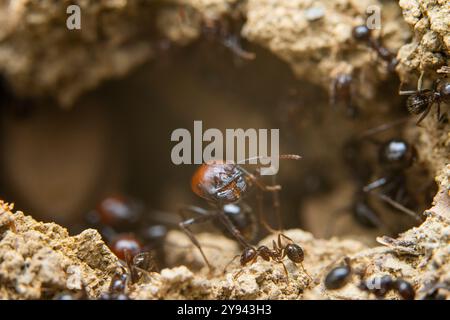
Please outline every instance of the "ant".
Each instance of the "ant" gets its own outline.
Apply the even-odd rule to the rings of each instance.
[[[329,271],[325,278],[324,283],[326,289],[331,290],[335,290],[340,289],[345,286],[348,282],[352,273],[352,269],[350,265],[350,258],[344,258],[345,265],[336,267]]]
[[[416,294],[414,289],[412,285],[407,281],[403,279],[399,278],[394,280],[390,275],[386,275],[381,277],[374,279],[370,281],[363,281],[358,285],[359,289],[371,293],[380,298],[384,297],[389,291],[394,290],[405,300],[414,300]]]
[[[357,191],[355,192],[353,204],[350,209],[356,221],[361,225],[369,229],[378,228],[388,228],[380,218],[379,213],[370,205],[369,196],[372,195],[396,209],[403,212],[421,222],[421,218],[414,212],[406,207],[407,202],[411,200],[406,189],[406,180],[405,171],[413,165],[417,157],[417,151],[413,146],[403,139],[399,138],[393,138],[386,141],[379,141],[370,137],[372,135],[390,128],[394,126],[405,122],[406,118],[389,124],[381,126],[368,130],[357,138],[353,138],[344,145],[344,160],[350,169],[357,184]],[[374,170],[369,159],[364,157],[363,141],[368,141],[375,145],[378,157],[377,164],[383,173],[383,177],[379,178],[373,182],[369,182]],[[374,192],[375,190],[382,188],[383,193]]]
[[[231,208],[237,209],[226,205],[239,203],[246,196],[253,185],[257,186],[259,191],[272,192],[273,196],[273,206],[281,226],[281,218],[278,192],[282,187],[278,185],[266,185],[259,176],[256,176],[248,171],[238,164],[230,163],[219,161],[213,161],[201,165],[194,174],[191,181],[191,187],[194,193],[203,198],[214,208],[214,211],[207,211],[194,207],[184,208],[184,212],[188,211],[199,215],[199,217],[189,219],[179,223],[180,228],[185,232],[192,242],[199,250],[210,271],[212,268],[202,249],[200,244],[188,226],[197,223],[208,221],[214,217],[218,219],[221,223],[239,242],[244,247],[251,247],[248,241],[241,233],[248,225],[247,223],[240,225],[236,218],[233,224],[233,214],[228,210]],[[262,196],[260,192],[258,194],[258,211],[260,220],[268,230],[273,230],[267,224],[262,215]],[[301,157],[297,155],[280,155],[279,159],[299,160]],[[183,218],[183,209],[179,212]],[[245,159],[242,163],[251,159]]]
[[[399,92],[400,95],[405,95],[409,96],[407,99],[406,105],[409,112],[414,115],[421,115],[416,123],[418,126],[429,113],[435,103],[437,104],[437,118],[438,122],[443,121],[444,117],[441,113],[441,103],[450,104],[450,80],[446,79],[439,79],[434,82],[432,89],[423,89],[423,79],[424,73],[422,72],[419,78],[417,86],[417,90],[409,90],[405,91],[401,90]],[[446,69],[441,69],[446,73],[450,73],[450,70]]]
[[[312,280],[311,276],[306,271],[302,263],[304,260],[304,251],[299,245],[295,244],[293,240],[284,234],[278,233],[278,241],[273,240],[273,248],[271,249],[263,244],[257,248],[251,246],[245,247],[241,255],[235,256],[229,264],[225,267],[224,272],[225,273],[227,268],[236,258],[240,257],[240,263],[241,267],[255,263],[258,257],[258,256],[267,261],[272,261],[282,264],[287,280],[288,278],[288,272],[283,260],[286,256],[295,264],[300,264],[306,275]],[[282,237],[290,242],[285,245],[282,244]],[[233,278],[237,278],[243,271],[242,268]]]
[[[103,198],[97,205],[95,209],[88,213],[85,218],[86,222],[91,226],[96,227],[109,241],[114,235],[116,231],[126,231],[134,229],[140,224],[143,214],[144,209],[142,204],[137,200],[121,195],[114,195]]]
[[[167,229],[164,225],[158,224],[151,224],[144,220],[144,206],[140,201],[121,195],[114,195],[102,199],[93,211],[89,212],[86,216],[87,225],[97,228],[105,239],[111,249],[121,260],[125,260],[125,254],[124,250],[128,250],[132,256],[144,251],[155,250],[160,258],[162,245],[167,234]],[[132,230],[137,233],[128,232]]]
[[[213,40],[217,40],[238,57],[245,60],[251,60],[255,59],[255,54],[247,51],[242,47],[240,34],[242,25],[245,17],[237,7],[239,3],[230,10],[231,14],[223,15],[217,19],[209,19],[205,18],[202,22],[202,32],[205,37]]]
[[[377,53],[378,57],[384,61],[388,64],[388,70],[392,73],[399,62],[395,54],[388,49],[382,45],[380,41],[372,36],[372,30],[365,25],[359,25],[354,27],[352,31],[352,35],[355,40],[366,44]]]
[[[111,280],[108,292],[102,294],[99,299],[102,300],[129,300],[129,296],[125,293],[127,287],[128,277],[126,273],[123,273],[115,272],[111,279]]]
[[[101,295],[99,299],[106,300],[128,300],[129,298],[126,292],[127,287],[129,282],[134,283],[138,282],[142,275],[155,270],[156,266],[152,255],[148,252],[142,252],[132,257],[126,252],[126,260],[127,268],[122,267],[122,272],[116,271],[113,275],[111,279],[110,286],[108,292]]]
[[[335,106],[339,102],[344,103],[347,109],[347,115],[352,118],[356,116],[358,112],[358,108],[353,104],[352,99],[354,94],[353,81],[353,75],[346,73],[339,73],[334,79],[331,84],[330,89],[330,105]]]

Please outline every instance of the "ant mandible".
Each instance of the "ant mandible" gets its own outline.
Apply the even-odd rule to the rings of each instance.
[[[186,220],[179,223],[180,228],[185,232],[195,246],[197,247],[209,269],[213,269],[205,255],[200,244],[188,226],[196,223],[205,222],[215,218],[236,238],[243,247],[251,247],[247,239],[242,235],[241,230],[249,226],[247,222],[239,226],[236,220],[232,218],[234,209],[229,207],[230,204],[235,204],[242,209],[238,203],[249,193],[252,185],[256,185],[260,191],[273,192],[273,204],[278,220],[281,221],[281,217],[279,205],[278,192],[281,188],[279,185],[267,185],[257,176],[251,173],[238,164],[231,163],[220,161],[213,161],[201,165],[194,174],[191,181],[191,187],[194,193],[208,201],[208,202],[215,210],[209,211],[195,207],[189,207],[181,210],[180,213],[183,217],[185,212],[192,212],[200,216]],[[262,197],[258,195],[259,207],[258,213],[261,221],[267,229],[274,231],[267,224],[263,218],[262,211]],[[297,155],[280,155],[279,159],[299,160],[301,157]],[[245,213],[241,210],[240,218]],[[246,159],[242,163],[250,159]]]
[[[257,248],[249,246],[244,249],[241,255],[235,256],[229,264],[225,267],[224,272],[225,273],[227,268],[236,258],[240,257],[240,263],[241,267],[255,263],[258,257],[260,257],[266,261],[273,261],[281,264],[286,275],[286,279],[288,279],[288,272],[283,260],[286,256],[295,264],[300,264],[306,275],[312,280],[311,276],[306,271],[302,263],[304,260],[304,252],[301,246],[297,245],[291,238],[279,232],[278,237],[278,241],[272,240],[273,248],[271,249],[263,244]],[[284,246],[282,242],[282,237],[290,242]],[[233,278],[237,278],[243,271],[242,268]]]
[[[406,104],[409,112],[414,115],[421,115],[417,121],[417,125],[428,115],[432,107],[436,102],[437,106],[437,118],[438,122],[442,121],[444,117],[441,117],[441,103],[450,104],[450,81],[447,79],[439,79],[435,81],[432,89],[423,89],[423,79],[424,73],[422,72],[418,81],[417,90],[405,90],[407,91],[399,90],[400,95],[409,95]],[[445,73],[450,73],[449,69],[440,69]]]

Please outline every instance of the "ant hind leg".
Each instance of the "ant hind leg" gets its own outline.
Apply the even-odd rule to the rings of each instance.
[[[189,238],[193,244],[197,247],[210,271],[214,270],[213,269],[213,268],[210,264],[199,242],[193,233],[189,228],[189,226],[198,223],[205,222],[213,218],[215,216],[213,215],[204,215],[206,216],[201,216],[196,218],[192,218],[181,222],[180,221],[179,226],[183,231]]]

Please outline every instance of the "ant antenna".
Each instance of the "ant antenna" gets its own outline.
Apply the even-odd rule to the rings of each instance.
[[[372,192],[372,194],[391,205],[395,208],[405,213],[410,216],[414,219],[419,222],[422,222],[422,218],[415,212],[407,208],[398,202],[383,194],[375,192]]]
[[[283,154],[285,155],[280,155],[277,157],[281,160],[299,160],[303,158],[299,155],[293,154]],[[255,157],[251,157],[237,162],[236,164],[245,164],[246,161],[256,160],[265,159],[271,159],[271,157],[265,156],[257,156]]]
[[[390,123],[380,125],[376,127],[369,129],[365,131],[361,134],[359,136],[360,140],[371,136],[384,131],[391,129],[395,127],[403,124],[407,122],[410,118],[411,117],[407,116],[394,121]]]

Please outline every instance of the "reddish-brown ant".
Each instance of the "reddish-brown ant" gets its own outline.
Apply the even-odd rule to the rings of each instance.
[[[120,259],[126,261],[126,255],[128,254],[132,259],[136,255],[141,252],[143,247],[140,241],[131,233],[125,233],[123,234],[119,234],[115,236],[109,246],[114,254]]]
[[[162,256],[161,251],[164,240],[167,233],[167,229],[164,225],[158,224],[152,224],[144,218],[144,206],[138,200],[120,195],[105,197],[97,206],[96,210],[89,212],[86,217],[86,221],[89,227],[97,228],[108,244],[110,248],[121,260],[125,260],[125,251],[127,250],[132,257],[140,252],[152,250],[157,252],[159,258]]]
[[[187,208],[180,212],[183,217],[186,210],[199,215],[199,217],[186,220],[178,224],[181,228],[188,236],[192,242],[199,250],[209,269],[213,270],[203,251],[200,244],[188,227],[193,224],[208,221],[214,217],[218,219],[225,227],[240,243],[244,247],[250,247],[248,240],[242,234],[238,227],[232,220],[232,215],[226,212],[226,205],[240,202],[249,192],[252,185],[256,185],[260,191],[272,192],[274,201],[273,203],[277,218],[281,221],[279,209],[278,191],[282,188],[277,185],[268,186],[264,183],[259,176],[256,176],[245,169],[241,165],[219,161],[216,161],[202,164],[197,170],[192,177],[191,186],[194,193],[208,201],[215,209],[213,212],[193,207]],[[260,221],[269,229],[273,231],[265,222],[262,213],[262,199],[259,193],[258,199],[259,201],[259,212]],[[297,155],[280,155],[279,158],[284,159],[299,160],[301,157]]]
[[[359,25],[354,27],[352,31],[353,38],[358,41],[366,44],[377,53],[378,57],[384,61],[388,64],[388,71],[393,72],[398,63],[398,59],[397,59],[395,54],[388,49],[382,45],[380,41],[372,36],[372,30],[365,25]]]
[[[428,115],[433,105],[437,104],[437,116],[438,122],[442,121],[444,118],[441,114],[441,103],[450,104],[450,80],[446,79],[439,79],[435,81],[432,89],[423,89],[423,77],[424,73],[422,73],[418,81],[417,90],[404,91],[400,89],[399,94],[409,96],[406,103],[409,112],[414,115],[421,115],[416,123],[419,124]]]
[[[299,245],[295,244],[293,240],[284,234],[278,233],[278,241],[272,240],[273,248],[271,249],[263,244],[257,248],[251,246],[245,247],[241,255],[235,256],[231,262],[225,267],[224,272],[225,273],[227,268],[236,258],[240,257],[240,263],[241,267],[255,263],[258,257],[260,257],[266,261],[273,261],[282,264],[287,279],[288,277],[288,272],[283,260],[286,256],[295,264],[300,264],[303,270],[308,277],[312,279],[304,268],[302,263],[304,259],[304,251]],[[282,242],[282,237],[290,242],[284,246]],[[243,268],[233,277],[237,278],[243,271]]]

